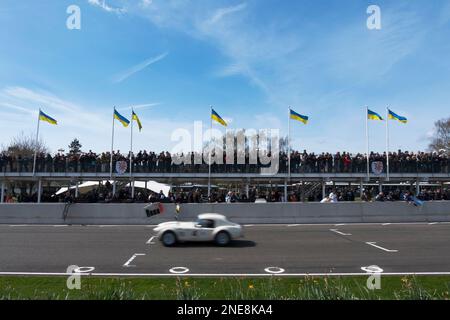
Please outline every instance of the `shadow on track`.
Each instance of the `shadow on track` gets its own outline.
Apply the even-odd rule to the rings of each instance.
[[[226,249],[229,248],[238,248],[255,247],[256,245],[257,244],[253,241],[245,240],[235,240],[229,243],[229,245],[222,247],[218,246],[213,242],[187,242],[179,243],[173,248],[180,248],[185,247],[194,248],[199,247],[197,248],[206,247],[213,247]]]

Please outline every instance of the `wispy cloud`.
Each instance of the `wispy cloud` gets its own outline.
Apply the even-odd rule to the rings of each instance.
[[[243,10],[247,7],[247,3],[242,3],[237,5],[228,7],[221,8],[217,9],[210,19],[206,20],[208,24],[214,24],[218,22],[226,16]]]
[[[108,12],[119,14],[123,14],[127,12],[128,11],[124,8],[115,7],[111,6],[106,3],[106,0],[88,0],[88,3],[94,6],[99,7]]]
[[[11,138],[21,132],[33,134],[35,130],[37,115],[39,106],[48,114],[58,120],[58,126],[51,126],[41,125],[42,138],[53,151],[68,145],[73,138],[78,138],[83,145],[83,150],[86,151],[91,149],[97,152],[103,152],[110,149],[112,112],[111,108],[96,106],[85,105],[59,97],[55,94],[42,90],[22,87],[6,87],[0,90],[0,136]],[[179,121],[169,118],[157,118],[153,117],[146,119],[145,115],[140,115],[144,128],[135,141],[135,150],[171,150],[171,133],[178,128],[189,128],[192,132],[193,124],[186,121]],[[124,152],[129,149],[129,130],[120,126],[116,126],[115,149]],[[134,108],[143,109],[159,105],[159,103],[134,104]]]
[[[168,52],[166,52],[162,54],[155,57],[150,58],[136,65],[117,75],[113,77],[113,82],[118,83],[119,83],[125,80],[136,73],[141,71],[149,66],[158,62],[164,59],[168,54]]]
[[[118,108],[118,110],[129,110],[133,109],[136,110],[149,108],[161,105],[163,103],[159,103],[160,102],[156,103],[140,104],[129,106],[130,107]]]

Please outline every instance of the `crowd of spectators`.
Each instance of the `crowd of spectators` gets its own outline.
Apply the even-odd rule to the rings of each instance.
[[[45,189],[41,198],[41,202],[67,202],[90,203],[152,203],[156,202],[167,203],[230,203],[264,201],[269,202],[284,202],[284,190],[280,188],[267,188],[259,189],[255,187],[250,187],[248,193],[241,190],[228,190],[224,188],[214,188],[208,198],[207,188],[173,188],[166,196],[162,191],[158,193],[145,189],[136,188],[134,197],[131,197],[131,191],[130,187],[119,188],[113,195],[113,186],[107,181],[103,186],[100,182],[99,186],[88,192],[80,194],[76,199],[74,189],[56,196],[54,192]],[[325,199],[322,195],[322,190],[316,190],[312,192],[304,192],[300,188],[288,191],[288,202],[341,202],[364,201],[368,202],[379,201],[406,201],[415,194],[414,190],[404,189],[394,186],[385,187],[381,193],[377,187],[368,187],[361,190],[355,186],[347,187],[327,187]],[[450,188],[430,186],[420,190],[417,199],[424,201],[450,200]],[[6,193],[5,202],[36,202],[37,194],[28,195],[25,191],[19,194],[11,193]]]
[[[365,173],[367,169],[367,159],[365,154],[359,153],[338,152],[334,154],[328,153],[310,153],[303,151],[291,151],[291,173]],[[110,164],[111,152],[98,153],[90,151],[85,153],[75,154],[70,153],[66,154],[58,153],[54,155],[48,154],[38,154],[36,164],[36,172],[101,172],[106,173],[110,171]],[[168,152],[154,153],[156,152],[139,151],[133,155],[133,172],[144,173],[195,173],[208,172],[209,168],[205,160],[200,164],[195,164],[194,159],[203,159],[201,154],[191,153],[184,155],[175,155],[179,158],[190,159],[190,164],[177,164],[173,162],[174,157]],[[448,153],[444,152],[411,152],[398,150],[389,154],[390,173],[448,173],[450,165]],[[0,156],[0,172],[29,172],[33,170],[33,156],[11,156],[4,152]],[[226,164],[226,153],[223,157],[223,164],[211,164],[211,171],[221,173],[258,173],[260,168],[265,166],[261,164],[250,164],[249,157],[245,155],[245,164]],[[370,165],[374,162],[382,163],[382,171],[385,172],[387,163],[386,153],[379,153],[371,152],[370,157]],[[122,161],[127,164],[125,172],[129,172],[129,154],[123,154],[119,151],[113,153],[113,169],[116,170],[116,161]],[[288,154],[280,151],[279,158],[279,172],[285,174],[288,170]],[[237,159],[236,153],[233,159]]]

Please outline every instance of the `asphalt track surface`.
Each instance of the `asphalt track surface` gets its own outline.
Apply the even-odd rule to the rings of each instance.
[[[76,265],[91,275],[140,275],[144,276],[197,275],[269,275],[277,271],[282,275],[321,274],[351,274],[366,273],[360,268],[375,265],[388,274],[407,274],[411,273],[450,274],[450,223],[418,223],[414,224],[277,225],[252,225],[244,226],[245,238],[234,242],[231,246],[222,248],[208,243],[185,243],[172,248],[167,248],[154,238],[153,226],[62,226],[0,225],[0,275],[41,274],[64,275],[69,265]]]

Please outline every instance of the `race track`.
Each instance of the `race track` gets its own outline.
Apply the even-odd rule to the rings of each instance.
[[[366,273],[360,268],[374,265],[378,266],[386,273],[450,273],[450,223],[419,223],[415,224],[317,225],[254,225],[244,226],[245,238],[235,242],[229,247],[222,248],[209,244],[186,243],[173,248],[167,248],[153,238],[153,226],[48,226],[0,225],[0,275],[14,274],[65,274],[69,265],[77,265],[94,275],[118,274],[131,275],[171,275],[182,272],[186,275],[268,275],[272,272],[279,272],[283,275],[314,274],[343,274]]]

